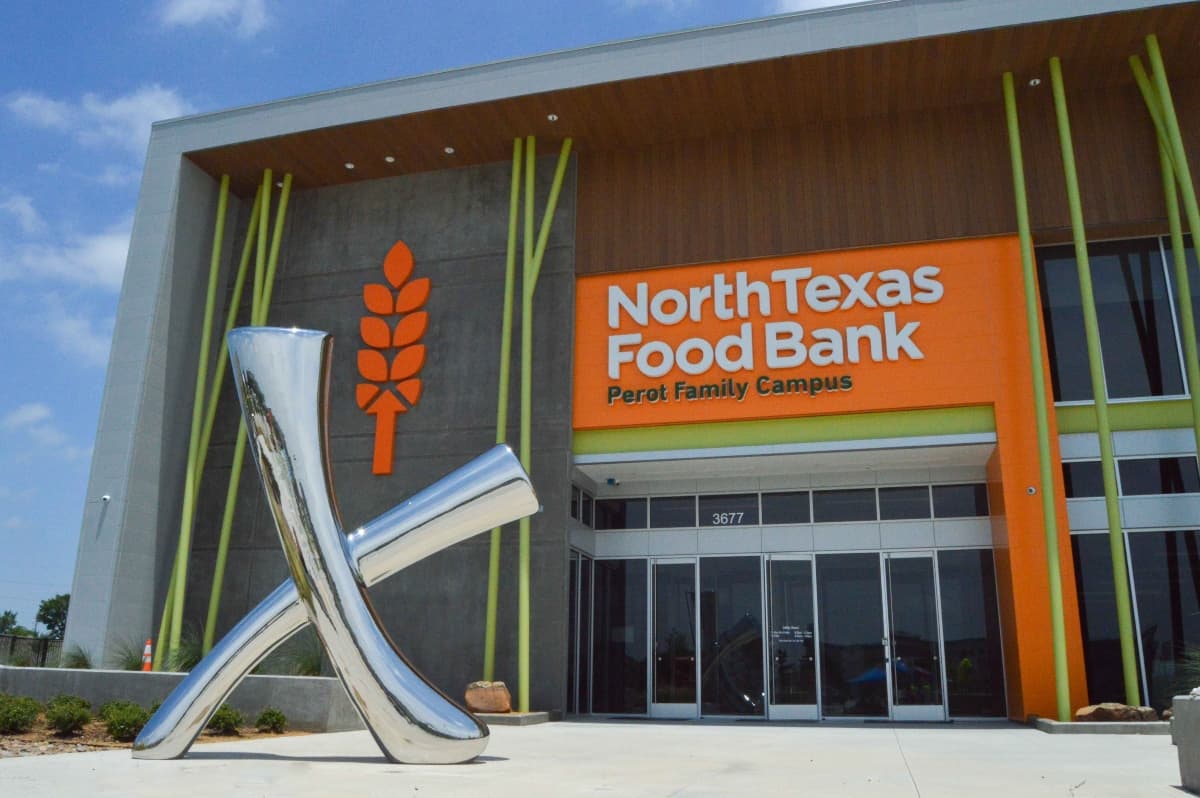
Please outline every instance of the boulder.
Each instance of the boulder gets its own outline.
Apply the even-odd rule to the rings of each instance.
[[[466,689],[465,698],[467,708],[473,712],[494,713],[507,713],[512,711],[511,704],[511,696],[508,689],[503,681],[477,681],[469,684]]]
[[[1136,707],[1114,702],[1105,702],[1100,704],[1090,705],[1079,709],[1075,714],[1075,720],[1083,722],[1134,722],[1155,721],[1159,720],[1157,713],[1152,707]]]

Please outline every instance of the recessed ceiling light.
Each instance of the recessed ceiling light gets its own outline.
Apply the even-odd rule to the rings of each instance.
[[[1029,82],[1029,86],[1034,87],[1039,86],[1041,82],[1040,78],[1032,78]]]
[[[344,165],[347,170],[352,170],[355,168],[355,164],[351,162],[346,162]]]
[[[394,156],[389,155],[384,158],[385,162],[390,163],[394,163],[396,159],[395,158]]]
[[[443,150],[445,154],[450,155],[455,154],[455,148],[452,146],[446,146]]]
[[[558,115],[554,113],[547,114],[548,121],[555,122],[559,119]]]

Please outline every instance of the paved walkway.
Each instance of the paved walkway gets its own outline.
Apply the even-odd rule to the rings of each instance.
[[[494,727],[489,748],[479,762],[456,766],[411,766],[386,763],[366,731],[196,746],[186,759],[166,762],[135,761],[126,751],[72,754],[0,760],[0,796],[144,796],[154,798],[189,796],[482,796],[706,796],[988,796],[1164,796],[1181,797],[1175,751],[1168,736],[1049,735],[1019,726],[788,726],[741,723],[568,722],[521,728]]]

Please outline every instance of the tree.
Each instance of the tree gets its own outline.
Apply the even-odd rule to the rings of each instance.
[[[16,626],[16,613],[10,610],[6,610],[0,613],[0,634],[11,634],[10,630]]]
[[[62,639],[64,635],[70,599],[70,594],[63,593],[42,601],[35,617],[35,622],[44,624],[46,628],[46,636],[52,639]]]

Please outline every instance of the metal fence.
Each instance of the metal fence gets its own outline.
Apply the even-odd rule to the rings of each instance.
[[[6,665],[22,667],[59,667],[62,649],[62,640],[8,635],[0,635],[0,665]]]

